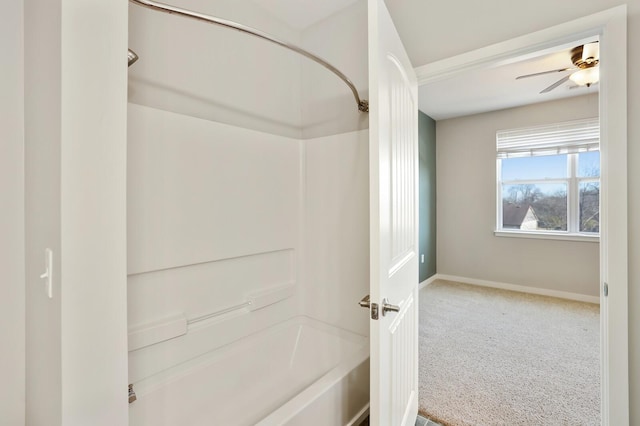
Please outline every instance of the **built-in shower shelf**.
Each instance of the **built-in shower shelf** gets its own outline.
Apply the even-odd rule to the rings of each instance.
[[[128,336],[128,351],[132,351],[177,337],[184,335],[188,332],[191,325],[223,317],[227,314],[244,311],[247,313],[258,310],[291,297],[295,294],[295,283],[288,283],[280,286],[247,294],[244,302],[223,308],[215,311],[187,317],[185,314],[180,314],[155,321],[131,327]]]
[[[187,319],[183,314],[178,315],[130,328],[128,335],[128,350],[131,351],[174,338],[183,335],[187,333]]]
[[[295,287],[294,283],[289,283],[284,285],[269,289],[254,292],[247,295],[247,299],[249,303],[249,310],[254,311],[286,299],[293,296],[295,293]]]

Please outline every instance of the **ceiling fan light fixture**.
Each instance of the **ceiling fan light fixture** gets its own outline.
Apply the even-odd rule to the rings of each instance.
[[[575,72],[570,75],[571,80],[578,85],[590,87],[593,84],[599,81],[599,67],[592,67],[588,68],[585,68]]]

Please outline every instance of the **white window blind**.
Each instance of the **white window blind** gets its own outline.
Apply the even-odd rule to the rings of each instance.
[[[599,150],[600,131],[598,118],[586,119],[527,128],[498,131],[496,135],[497,145],[497,158],[507,158],[549,155],[555,155]]]

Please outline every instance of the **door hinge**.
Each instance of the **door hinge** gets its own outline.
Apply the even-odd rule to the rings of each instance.
[[[608,295],[608,284],[605,282],[603,286],[603,293],[604,297],[607,297]]]

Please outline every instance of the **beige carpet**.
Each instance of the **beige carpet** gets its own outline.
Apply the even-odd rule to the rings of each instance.
[[[420,292],[420,353],[419,408],[421,414],[444,425],[458,426],[467,425],[600,425],[599,309],[597,305],[436,280]]]

